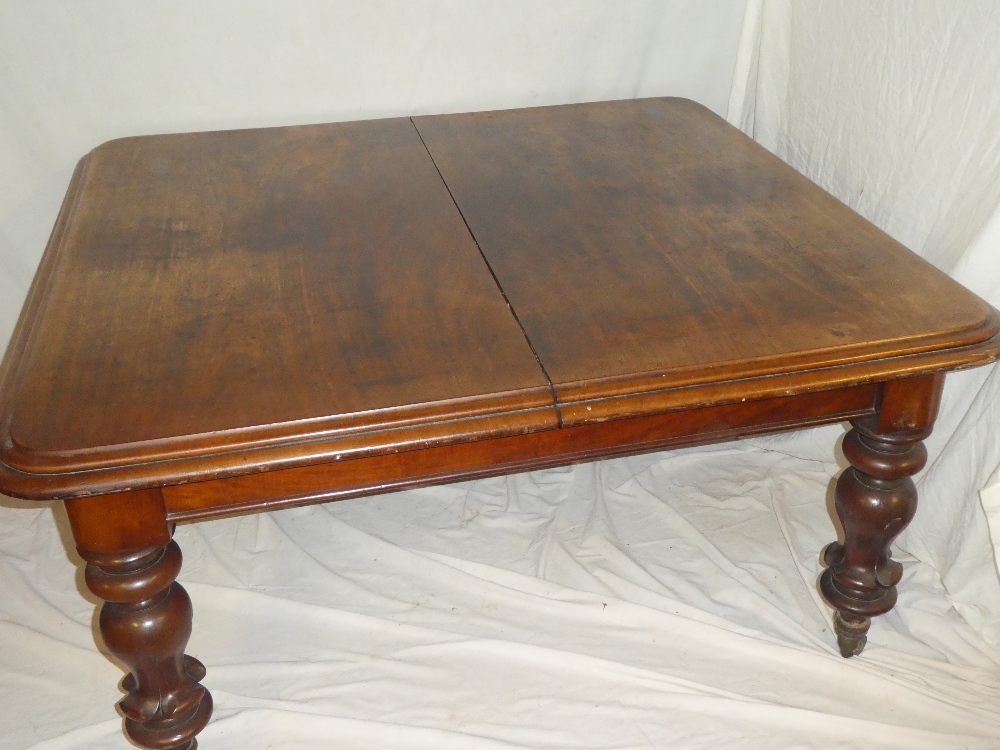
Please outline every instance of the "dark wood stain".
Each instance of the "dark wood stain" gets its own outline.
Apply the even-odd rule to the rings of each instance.
[[[371,412],[366,430],[381,422],[378,410],[446,402],[433,411],[452,419],[450,400],[498,396],[496,410],[549,406],[550,415],[538,413],[537,428],[555,423],[547,383],[410,123],[406,119],[367,123],[127,139],[105,145],[89,156],[73,221],[62,242],[61,254],[9,426],[12,441],[25,452],[68,455],[75,452],[298,422],[297,432],[324,428],[307,420],[327,420],[334,429],[340,416]]]
[[[676,446],[698,444],[837,421],[873,414],[878,385],[870,384],[834,391],[724,404],[519,435],[356,459],[338,464],[322,464],[163,488],[168,519],[183,521],[362,496],[392,490],[563,465],[606,457],[653,451]]]
[[[82,160],[8,355],[0,398],[0,484],[10,493],[39,497],[72,497],[341,461],[731,402],[811,393],[979,363],[997,356],[998,314],[702,107],[682,99],[653,99],[499,112],[281,128],[129,138],[106,144]]]
[[[0,491],[24,497],[64,499],[90,591],[104,600],[99,620],[103,641],[130,671],[122,683],[126,734],[141,748],[191,750],[213,711],[202,664],[184,652],[192,626],[191,600],[175,580],[182,563],[171,522],[309,503],[850,419],[844,450],[851,466],[839,479],[835,499],[846,537],[827,549],[820,590],[836,611],[834,627],[845,657],[863,649],[870,618],[891,610],[902,571],[889,547],[917,509],[912,476],[923,464],[946,372],[1000,357],[1000,315],[706,110],[686,100],[657,99],[466,115],[127,139],[100,146],[80,163],[0,370]]]
[[[997,329],[992,311],[961,288],[700,105],[679,99],[649,99],[521,110],[414,118],[416,125],[551,378],[560,403],[609,395],[632,388],[636,376],[712,380],[729,373],[743,375],[833,366],[855,357],[875,358],[903,354],[924,343],[947,346],[981,340]]]

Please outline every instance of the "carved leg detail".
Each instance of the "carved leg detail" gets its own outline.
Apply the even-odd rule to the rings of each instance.
[[[88,563],[85,572],[86,583],[92,592],[105,601],[100,613],[100,629],[107,648],[132,670],[122,683],[128,694],[119,705],[125,717],[125,731],[138,746],[152,750],[195,750],[197,743],[195,736],[208,722],[212,712],[212,695],[198,682],[205,676],[205,669],[197,660],[182,653],[192,632],[192,608],[187,592],[174,580],[181,569],[181,552],[175,541],[162,546],[155,546],[129,555],[105,556],[82,552]]]
[[[917,503],[917,493],[911,477],[926,464],[927,454],[922,442],[928,430],[918,430],[885,434],[877,434],[875,417],[852,420],[853,429],[845,436],[843,450],[851,465],[838,479],[835,494],[835,508],[844,528],[844,544],[834,542],[825,550],[824,561],[827,567],[820,579],[820,588],[828,603],[835,608],[834,626],[842,656],[849,657],[859,654],[864,647],[871,618],[890,611],[896,602],[896,585],[902,576],[902,566],[890,557],[890,544],[913,518]]]

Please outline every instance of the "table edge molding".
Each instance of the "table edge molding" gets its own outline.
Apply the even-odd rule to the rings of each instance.
[[[46,500],[117,492],[152,487],[160,487],[329,462],[403,452],[442,445],[475,442],[491,438],[562,429],[554,407],[507,412],[498,421],[493,414],[466,419],[458,431],[451,420],[378,431],[358,437],[277,445],[74,472],[25,472],[7,463],[6,456],[0,451],[0,491],[28,499]],[[708,407],[730,403],[751,404],[766,399],[831,391],[914,376],[973,367],[1000,360],[1000,332],[975,345],[801,372],[731,380],[718,383],[656,391],[605,399],[558,404],[563,428]]]

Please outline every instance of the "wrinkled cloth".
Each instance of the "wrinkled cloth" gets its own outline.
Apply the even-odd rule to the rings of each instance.
[[[864,656],[847,661],[839,655],[816,584],[820,549],[836,535],[827,509],[832,480],[841,467],[736,443],[490,479],[178,527],[176,535],[186,559],[180,579],[193,599],[196,626],[188,651],[206,663],[217,716],[200,737],[205,748],[477,748],[996,748],[1000,743],[998,657],[949,604],[933,570],[907,556],[897,610],[874,621]],[[0,555],[0,726],[6,727],[4,747],[94,749],[121,746],[120,723],[110,713],[121,671],[93,647],[93,606],[65,549],[67,531],[62,511],[58,506],[29,509],[3,507]]]

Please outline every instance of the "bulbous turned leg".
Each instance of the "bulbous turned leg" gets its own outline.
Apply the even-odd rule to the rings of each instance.
[[[130,738],[142,747],[158,750],[193,750],[198,746],[194,736],[207,724],[212,712],[212,697],[199,682],[206,674],[203,665],[183,652],[191,633],[192,609],[190,600],[184,589],[174,580],[181,568],[181,552],[175,541],[166,545],[115,558],[90,558],[84,574],[90,591],[105,601],[100,613],[100,629],[107,648],[132,670],[122,683],[128,694],[119,704],[125,718],[125,729]]]
[[[835,508],[844,528],[845,542],[831,544],[825,552],[824,561],[827,567],[820,579],[821,590],[828,603],[835,607],[834,625],[841,653],[845,658],[859,654],[865,646],[871,618],[890,611],[896,602],[896,585],[902,576],[902,566],[890,557],[890,544],[913,518],[917,503],[917,491],[910,477],[924,466],[927,456],[922,442],[923,432],[910,433],[878,434],[874,418],[853,420],[853,428],[844,439],[844,452],[852,466],[839,477],[835,493]]]
[[[930,433],[939,407],[944,381],[944,373],[931,373],[884,382],[880,387],[874,415],[852,420],[853,429],[844,437],[844,453],[851,465],[839,478],[835,492],[835,508],[844,528],[844,542],[830,544],[824,555],[825,570],[820,579],[820,589],[828,603],[835,608],[834,627],[842,656],[857,656],[865,646],[871,618],[890,611],[896,602],[896,585],[902,577],[902,566],[890,558],[890,544],[913,518],[917,503],[917,493],[911,477],[926,464],[927,454],[922,442]]]
[[[119,704],[125,718],[125,729],[130,738],[142,747],[158,750],[193,750],[198,746],[194,736],[208,723],[212,709],[211,695],[199,682],[205,676],[205,669],[197,660],[182,653],[191,634],[192,608],[188,595],[175,579],[181,568],[181,552],[175,541],[166,545],[115,557],[90,555],[85,573],[86,582],[92,592],[105,601],[100,613],[100,631],[108,649],[132,670],[122,683],[128,694]]]
[[[175,580],[181,568],[181,553],[166,522],[162,499],[158,489],[66,501],[66,505],[80,554],[87,563],[84,576],[89,589],[104,601],[99,616],[100,632],[108,649],[131,670],[122,683],[128,695],[118,704],[125,717],[125,732],[138,746],[152,750],[196,750],[196,735],[208,724],[213,708],[211,695],[199,682],[205,675],[203,664],[183,653],[192,629],[192,605],[186,592]]]

